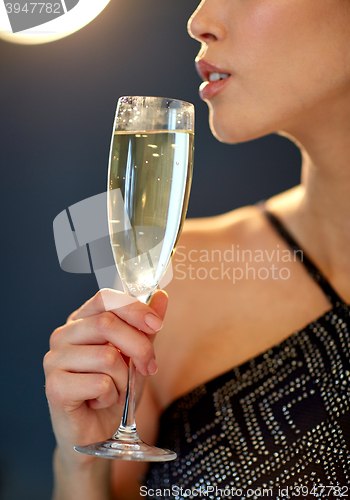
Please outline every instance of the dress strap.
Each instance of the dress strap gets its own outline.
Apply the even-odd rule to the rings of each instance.
[[[316,267],[293,237],[277,217],[266,209],[263,202],[259,204],[259,206],[263,213],[275,229],[290,247],[295,255],[297,255],[302,264],[304,265],[308,273],[321,288],[330,302],[332,303],[333,307],[337,307],[344,302],[331,285],[320,270]]]

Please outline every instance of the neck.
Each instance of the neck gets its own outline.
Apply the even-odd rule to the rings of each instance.
[[[302,178],[301,185],[293,191],[291,210],[283,210],[283,202],[281,213],[286,223],[298,238],[315,262],[346,302],[350,304],[350,162],[349,119],[350,113],[344,113],[344,102],[341,114],[336,111],[314,115],[303,121],[303,126],[291,134],[295,138],[295,142],[301,147],[302,157]]]
[[[350,154],[347,168],[342,168],[335,161],[326,169],[305,151],[303,151],[302,178],[302,194],[295,221],[299,221],[299,225],[304,235],[308,234],[310,239],[314,240],[314,251],[327,276],[340,280],[343,275],[350,283]],[[324,156],[321,163],[325,161]]]

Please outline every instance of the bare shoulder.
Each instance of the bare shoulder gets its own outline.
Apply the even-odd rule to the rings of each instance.
[[[187,307],[192,301],[201,302],[206,294],[212,294],[218,286],[224,294],[228,273],[218,278],[218,269],[223,270],[226,264],[238,264],[244,257],[244,251],[250,251],[271,246],[274,234],[266,218],[258,206],[246,206],[221,215],[207,218],[190,219],[186,221],[177,249],[173,257],[172,264],[173,278],[166,290],[170,298],[170,303],[176,301],[176,307]]]
[[[206,237],[211,240],[213,235],[223,237],[227,236],[232,237],[234,233],[243,235],[248,228],[253,229],[253,228],[261,218],[261,213],[258,207],[253,205],[254,206],[247,206],[236,209],[227,213],[216,216],[204,218],[188,219],[186,220],[183,232],[181,238],[182,242],[186,239],[194,241],[197,237],[202,239]]]
[[[262,237],[264,221],[258,208],[247,206],[219,216],[187,220],[175,253],[172,260],[172,280],[166,288],[170,300],[167,318],[172,316],[173,306],[180,313],[182,318],[188,315],[193,316],[199,304],[208,300],[212,302],[214,294],[226,284],[220,275],[224,264],[229,261],[233,262],[237,251],[255,244]],[[167,320],[169,330],[174,323]]]
[[[268,226],[265,219],[257,206],[246,206],[221,215],[207,218],[189,219],[186,221],[183,232],[181,236],[177,250],[173,258],[174,267],[179,262],[184,260],[184,254],[186,254],[186,259],[190,262],[198,261],[204,263],[215,258],[223,260],[223,252],[230,250],[232,251],[232,245],[235,245],[236,249],[250,246],[255,241],[259,241],[265,237],[265,231]],[[175,293],[175,285],[170,289]],[[176,284],[176,279],[175,282],[170,285]]]
[[[184,260],[184,253],[188,262],[199,261],[204,264],[215,259],[236,263],[243,262],[246,254],[248,260],[251,253],[261,251],[265,254],[281,243],[280,238],[267,219],[259,205],[250,205],[236,209],[224,214],[212,217],[192,219],[186,220],[183,232],[181,236],[177,251],[174,256],[174,263]],[[281,214],[283,219],[289,220],[303,193],[299,185],[285,192],[270,198],[265,204],[268,209]],[[168,289],[175,295],[180,280],[174,279]],[[210,250],[210,255],[206,252]]]
[[[191,287],[184,293],[192,293],[196,285],[203,291],[200,281],[208,288],[215,281],[220,281],[222,287],[223,281],[215,278],[216,268],[222,264],[227,263],[238,264],[244,257],[244,253],[271,246],[274,234],[268,221],[257,206],[246,206],[218,216],[206,218],[187,220],[172,262],[173,268],[173,279],[168,288],[169,292],[172,296],[179,294],[183,296],[184,291],[182,281],[193,282]],[[183,272],[187,269],[186,276]]]

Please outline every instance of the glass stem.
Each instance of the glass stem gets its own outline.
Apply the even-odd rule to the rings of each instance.
[[[128,379],[126,397],[124,409],[122,418],[121,423],[122,426],[136,431],[135,416],[135,367],[131,357],[129,363],[128,375]]]
[[[135,415],[135,379],[136,373],[135,365],[130,357],[129,363],[128,376],[126,397],[125,402],[121,423],[119,429],[113,437],[115,439],[134,439],[138,441],[139,437],[136,430]],[[139,297],[140,301],[148,305],[150,303],[152,296],[152,292],[145,296]]]

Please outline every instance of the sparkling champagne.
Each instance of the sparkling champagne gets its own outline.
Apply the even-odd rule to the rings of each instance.
[[[147,132],[115,132],[111,150],[109,184],[109,221],[112,246],[119,274],[129,294],[135,297],[148,295],[156,288],[167,268],[179,237],[186,214],[192,175],[193,149],[194,134],[190,131],[177,131],[158,130]]]

